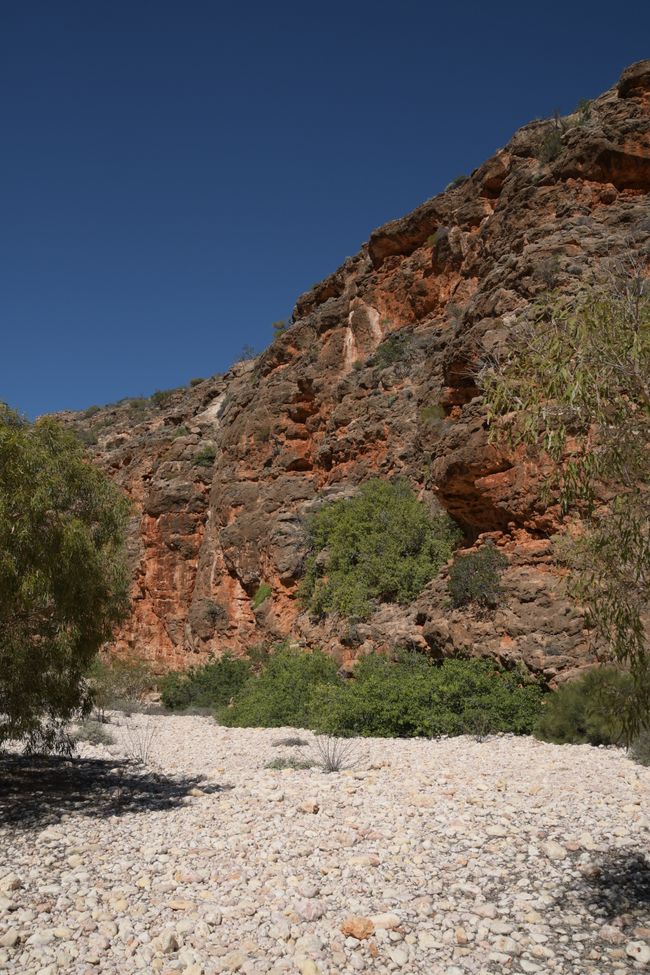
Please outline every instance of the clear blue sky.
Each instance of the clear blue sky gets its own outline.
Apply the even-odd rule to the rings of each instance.
[[[619,8],[592,2],[499,3],[367,2],[219,2],[215,0],[0,0],[0,398],[29,415],[149,393],[226,369],[246,343],[260,349],[270,341],[272,321],[289,316],[295,297],[356,251],[374,227],[409,210],[479,164],[529,119],[567,111],[613,84],[625,65],[650,55],[650,5],[634,4],[633,16],[619,16]]]

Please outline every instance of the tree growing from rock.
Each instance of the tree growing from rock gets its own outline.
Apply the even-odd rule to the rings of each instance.
[[[518,325],[505,360],[484,370],[482,382],[495,435],[544,454],[552,461],[553,474],[547,486],[547,499],[558,499],[562,513],[578,517],[580,526],[573,540],[564,546],[564,555],[571,568],[570,590],[587,609],[589,621],[608,648],[612,658],[630,668],[637,688],[625,719],[629,735],[649,721],[650,667],[646,611],[650,600],[650,307],[648,281],[642,269],[631,263],[575,298],[549,296],[534,316]]]
[[[92,704],[84,675],[98,650],[128,611],[128,581],[123,540],[129,508],[125,499],[99,470],[86,461],[81,444],[47,417],[31,426],[8,408],[0,404],[0,744],[8,739],[25,739],[29,750],[62,747],[65,723],[77,712],[87,712]]]

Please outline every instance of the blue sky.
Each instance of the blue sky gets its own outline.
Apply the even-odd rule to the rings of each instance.
[[[637,4],[634,16],[616,17],[610,3],[520,3],[328,2],[222,3],[203,0],[92,0],[7,0],[0,4],[0,397],[29,416],[144,394],[227,369],[246,343],[260,349],[270,342],[272,321],[289,316],[296,297],[356,251],[374,227],[405,213],[475,166],[507,141],[515,128],[531,119],[567,111],[615,83],[624,66],[649,55],[650,5]]]

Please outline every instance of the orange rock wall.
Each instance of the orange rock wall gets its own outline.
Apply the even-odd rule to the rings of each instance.
[[[325,647],[345,661],[370,648],[397,644],[428,648],[432,653],[472,652],[519,660],[553,678],[571,673],[588,662],[593,651],[580,614],[564,598],[549,539],[558,522],[538,497],[544,471],[522,455],[508,456],[489,444],[477,376],[482,360],[507,344],[509,330],[549,286],[571,293],[617,258],[650,253],[650,61],[626,71],[619,85],[592,103],[587,117],[578,113],[565,121],[559,154],[548,163],[540,161],[540,147],[553,122],[534,122],[517,132],[511,142],[461,183],[373,233],[358,255],[298,300],[290,327],[257,360],[238,364],[227,374],[172,393],[163,405],[122,403],[91,415],[63,415],[92,442],[96,458],[135,501],[130,550],[135,573],[133,615],[116,640],[117,649],[151,657],[160,667],[185,666],[213,653],[286,637]],[[316,625],[302,614],[295,595],[305,559],[305,519],[323,499],[347,496],[368,477],[406,476],[426,502],[444,507],[464,528],[468,545],[488,532],[508,553],[504,604],[488,617],[447,609],[444,577],[432,583],[411,608],[380,607],[368,623],[352,628],[340,620]],[[389,336],[399,336],[399,354],[385,367],[374,355]],[[254,612],[251,599],[262,582],[272,586],[272,596]]]

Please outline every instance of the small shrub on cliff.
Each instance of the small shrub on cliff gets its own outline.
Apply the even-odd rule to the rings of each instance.
[[[288,649],[282,649],[271,655],[262,671],[250,680],[235,700],[233,705],[218,712],[218,717],[222,724],[233,727],[280,727],[284,726],[309,727],[311,723],[311,700],[315,688],[320,685],[336,685],[338,681],[336,665],[332,658],[317,650],[310,652]]]
[[[257,590],[254,595],[251,602],[251,609],[254,611],[260,607],[272,594],[272,589],[270,585],[266,583],[262,583]]]
[[[372,359],[372,364],[377,368],[381,370],[385,369],[402,361],[407,357],[411,343],[411,337],[402,333],[394,333],[386,338],[378,347]]]
[[[354,619],[365,619],[376,602],[394,602],[406,604],[416,597],[449,558],[460,537],[460,530],[446,514],[432,515],[425,505],[417,499],[406,481],[394,483],[372,480],[363,486],[355,498],[332,502],[322,507],[313,518],[310,525],[311,554],[299,595],[304,605],[316,618],[333,612]]]
[[[581,678],[564,684],[555,692],[548,695],[542,712],[535,728],[535,734],[538,738],[559,744],[567,743],[601,745],[621,744],[623,737],[623,728],[619,719],[624,710],[625,701],[632,691],[632,681],[628,675],[612,668],[599,668],[591,670]]]
[[[501,591],[500,579],[502,571],[507,564],[507,558],[489,541],[476,551],[456,558],[449,572],[448,589],[453,607],[465,606],[473,603],[483,608],[492,608],[497,604]]]
[[[175,389],[170,389],[166,390],[157,390],[151,395],[150,399],[154,405],[160,408],[164,407],[171,399],[177,390]]]
[[[248,660],[236,657],[227,652],[220,658],[182,672],[170,672],[161,680],[160,687],[162,703],[172,711],[182,711],[191,708],[213,710],[227,705],[233,697],[240,693],[250,678],[251,668]]]
[[[206,445],[197,453],[194,459],[195,465],[203,467],[209,467],[213,465],[217,455],[216,448],[210,445]]]
[[[459,735],[467,733],[477,712],[483,713],[491,732],[530,733],[538,715],[543,691],[540,685],[519,669],[507,671],[490,661],[450,659],[439,665],[416,653],[395,662],[377,653],[359,660],[352,679],[342,684],[318,688],[313,694],[312,705],[316,729],[333,735],[396,737]]]
[[[540,162],[545,165],[549,163],[559,156],[563,148],[562,139],[562,130],[555,124],[550,124],[544,133],[539,145],[537,154]]]

